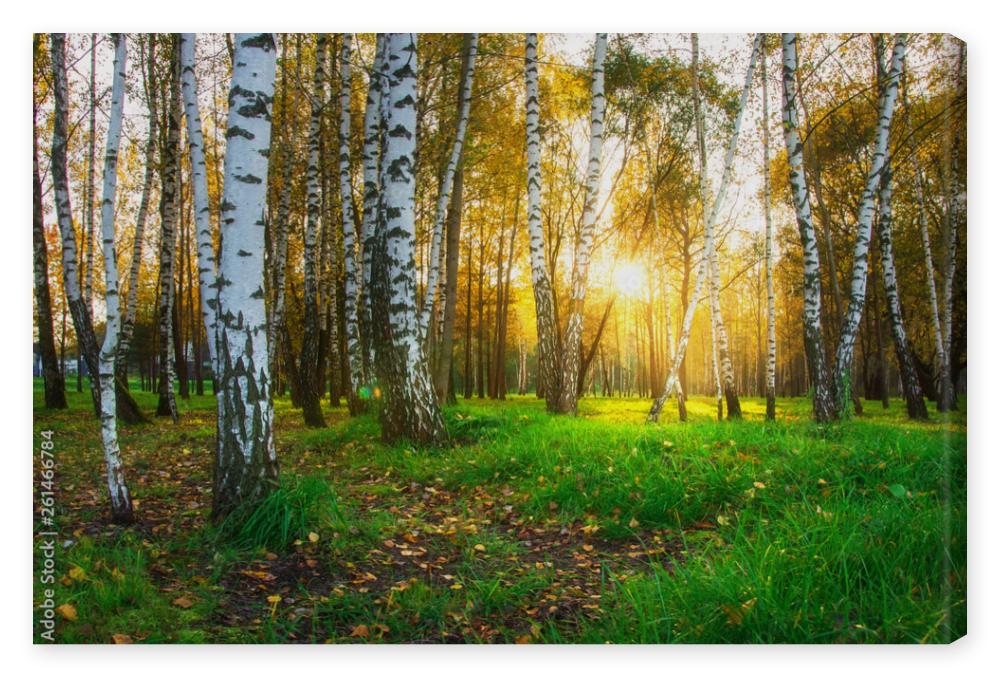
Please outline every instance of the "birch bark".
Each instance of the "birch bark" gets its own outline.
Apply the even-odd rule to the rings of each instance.
[[[351,33],[343,34],[339,69],[340,83],[340,119],[338,132],[340,199],[343,234],[343,247],[344,319],[349,370],[350,387],[347,394],[349,411],[354,416],[364,409],[359,392],[365,382],[363,356],[360,340],[358,313],[359,286],[358,282],[356,229],[354,218],[354,199],[351,178],[350,147],[351,55]]]
[[[440,270],[442,237],[451,194],[453,190],[455,174],[461,159],[468,122],[472,96],[472,87],[478,44],[478,33],[467,34],[468,38],[465,52],[464,67],[461,78],[458,115],[455,136],[447,165],[440,186],[432,231],[428,278],[424,296],[424,300],[420,315],[420,333],[422,340],[428,337],[428,328],[433,310]]]
[[[899,81],[906,44],[906,34],[898,34],[895,40],[889,71],[880,89],[876,138],[873,150],[871,166],[859,204],[849,299],[840,332],[833,372],[833,398],[838,416],[844,416],[849,399],[854,346],[864,304],[868,269],[868,256],[874,215],[875,199],[888,153],[889,134],[899,87]]]
[[[213,516],[217,521],[242,503],[257,501],[277,485],[278,467],[272,432],[273,411],[264,294],[264,244],[266,193],[276,58],[274,34],[236,34],[227,131],[219,267],[219,308],[217,352],[219,356],[218,435],[213,494]]]
[[[101,211],[102,243],[105,277],[106,330],[99,358],[99,380],[101,396],[101,413],[100,420],[106,470],[106,478],[110,496],[112,519],[119,523],[131,523],[134,519],[133,507],[126,481],[119,447],[116,414],[115,364],[120,320],[119,287],[115,241],[115,198],[117,183],[118,147],[120,142],[125,96],[127,50],[125,34],[112,35],[115,51],[109,123],[106,144]]]
[[[796,73],[797,69],[796,34],[782,34],[783,63],[782,70],[784,134],[789,166],[789,180],[803,254],[803,321],[806,356],[813,389],[813,414],[817,421],[830,421],[836,417],[837,411],[831,386],[821,325],[821,286],[819,253],[805,178],[802,157],[803,147],[798,136],[798,115],[796,105]]]
[[[535,383],[545,396],[547,408],[550,412],[557,411],[560,379],[558,364],[554,295],[546,263],[546,249],[541,210],[541,142],[539,120],[537,34],[529,32],[526,36],[525,61],[526,105],[526,139],[528,203],[527,212],[532,285],[534,292],[538,346],[538,376]]]
[[[208,191],[203,134],[197,96],[197,81],[195,69],[196,34],[180,34],[181,81],[188,138],[196,234],[198,284],[202,319],[208,342],[209,355],[213,376],[217,376],[216,330],[217,326],[217,280]]]
[[[763,174],[764,194],[765,234],[765,269],[767,304],[767,358],[765,378],[766,419],[772,421],[776,418],[775,405],[776,339],[774,281],[773,277],[774,255],[774,235],[771,211],[770,158],[769,148],[770,134],[768,80],[765,49],[761,48],[760,64],[762,87]]]
[[[607,33],[597,33],[592,66],[590,139],[582,224],[575,252],[566,329],[563,339],[560,390],[556,412],[575,415],[577,410],[577,384],[579,372],[584,303],[587,287],[589,263],[597,216],[597,199],[600,181],[606,104],[604,81],[604,66],[607,50]]]
[[[178,189],[180,158],[180,67],[179,38],[176,34],[172,39],[171,61],[171,78],[169,88],[169,99],[166,104],[167,120],[167,135],[162,155],[160,212],[161,232],[158,287],[159,291],[158,314],[159,336],[159,397],[157,416],[169,416],[177,423],[178,413],[173,388],[175,377],[173,334],[174,279],[176,240],[176,228],[178,217]]]
[[[381,108],[385,122],[380,170],[381,180],[380,215],[374,239],[372,272],[373,322],[378,346],[376,361],[386,400],[381,413],[382,435],[387,441],[405,438],[421,444],[440,443],[448,438],[429,375],[416,309],[415,206],[416,99],[417,61],[416,34],[386,34],[383,70],[389,77]]]

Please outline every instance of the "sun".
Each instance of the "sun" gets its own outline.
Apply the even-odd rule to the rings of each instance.
[[[644,270],[642,266],[633,262],[626,262],[617,267],[614,274],[614,280],[615,286],[619,292],[628,297],[633,297],[638,295],[641,291],[643,287],[645,278]]]

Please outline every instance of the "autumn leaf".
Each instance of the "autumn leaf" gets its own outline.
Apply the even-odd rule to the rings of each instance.
[[[184,609],[187,609],[192,607],[194,603],[190,598],[186,597],[176,597],[172,602],[173,605]]]
[[[77,566],[73,566],[68,573],[69,577],[75,581],[80,582],[86,579],[86,572],[81,567]]]
[[[112,634],[112,639],[114,644],[133,644],[132,638],[128,635],[119,633]]]
[[[370,633],[368,626],[364,624],[359,624],[353,628],[350,634],[350,637],[364,638],[366,639],[369,637]]]
[[[308,538],[311,543],[315,543],[319,541],[320,537],[317,533],[313,532],[308,533]]]
[[[77,619],[77,609],[71,604],[65,603],[56,607],[56,612],[63,618],[74,623]]]
[[[477,551],[481,552],[485,552],[486,550],[485,546],[482,544],[477,544],[474,546],[474,550]]]

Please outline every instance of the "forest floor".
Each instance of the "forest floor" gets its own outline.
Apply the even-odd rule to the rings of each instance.
[[[659,425],[645,425],[646,399],[584,399],[579,418],[549,416],[534,397],[495,402],[469,399],[445,410],[453,446],[431,449],[383,445],[375,416],[350,419],[345,408],[326,408],[327,428],[307,430],[287,399],[277,399],[275,433],[283,485],[254,517],[236,516],[220,527],[209,523],[215,426],[214,400],[209,396],[180,401],[180,423],[158,418],[149,426],[122,427],[121,446],[139,522],[128,529],[110,524],[98,427],[87,394],[70,391],[70,410],[45,411],[37,383],[33,399],[36,474],[42,431],[54,431],[57,642],[196,643],[376,642],[405,643],[498,642],[949,642],[966,633],[966,438],[964,409],[923,422],[908,421],[902,404],[865,403],[864,416],[830,427],[810,422],[808,399],[778,399],[778,421],[766,425],[761,400],[743,399],[745,421],[717,423],[710,398],[692,398],[688,423],[679,423],[671,403]],[[156,396],[133,390],[143,408],[153,415]],[[41,565],[41,537],[36,535],[35,562]],[[41,530],[36,476],[36,533]],[[36,579],[36,625],[42,588]]]

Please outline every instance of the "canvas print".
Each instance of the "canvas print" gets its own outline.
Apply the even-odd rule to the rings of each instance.
[[[33,35],[33,631],[35,643],[514,643],[950,643],[966,634],[966,499],[966,45],[946,34],[54,33]]]

